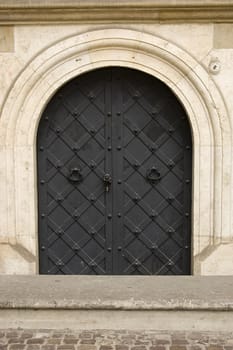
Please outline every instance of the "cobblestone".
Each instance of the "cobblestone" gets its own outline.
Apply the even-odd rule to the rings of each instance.
[[[207,332],[194,332],[190,333],[180,332],[132,331],[128,331],[124,330],[120,331],[78,331],[64,330],[60,331],[50,330],[28,330],[19,329],[15,330],[0,330],[0,350],[233,350],[233,333]]]

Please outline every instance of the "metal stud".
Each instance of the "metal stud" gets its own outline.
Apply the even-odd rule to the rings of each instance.
[[[112,219],[112,214],[108,214],[108,219]]]
[[[122,214],[120,213],[117,214],[118,218],[121,218]]]
[[[151,212],[151,216],[150,214],[151,218],[154,218],[158,216],[158,213],[156,211],[152,210]]]
[[[44,147],[42,146],[40,146],[40,150],[41,152],[44,151]]]
[[[121,145],[117,146],[117,150],[121,150],[121,146],[119,146]]]
[[[44,213],[42,213],[41,216],[43,218],[47,215]]]
[[[111,117],[112,113],[110,112],[108,112],[107,115],[109,117]]]
[[[111,246],[110,248],[109,246],[107,249],[108,252],[111,252],[112,250]]]
[[[94,169],[96,167],[96,163],[92,160],[89,165],[91,169]]]
[[[134,231],[135,234],[138,235],[142,232],[140,228],[138,227],[136,227]]]
[[[93,228],[92,227],[89,233],[93,236],[96,234],[96,230]]]
[[[57,134],[60,134],[61,131],[60,128],[57,128],[56,131]]]
[[[122,247],[120,246],[119,245],[117,249],[119,250],[117,251],[122,251]]]
[[[97,199],[96,198],[92,193],[89,197],[89,199],[92,203],[93,202]]]
[[[46,247],[45,249],[45,246],[42,245],[41,247],[41,251],[45,251]]]
[[[186,145],[185,149],[186,147],[186,150],[190,150],[191,146],[190,148],[190,145]]]
[[[111,151],[112,149],[112,147],[110,146],[108,146],[108,151]]]
[[[170,204],[174,199],[174,197],[170,196],[168,198],[167,196],[167,200]]]
[[[45,180],[40,180],[40,184],[43,184],[41,185],[45,184]]]
[[[167,233],[175,233],[175,230],[171,227],[169,227],[167,231]]]
[[[121,114],[120,110],[119,112],[118,110],[117,115],[120,116]]]
[[[80,250],[80,248],[76,243],[73,247],[73,250],[76,252]]]
[[[60,228],[57,232],[58,236],[62,236],[64,233],[65,232],[61,229]]]
[[[187,185],[188,184],[190,183],[190,179],[186,179],[185,181]]]
[[[121,179],[118,179],[117,183],[120,184],[122,183]]]

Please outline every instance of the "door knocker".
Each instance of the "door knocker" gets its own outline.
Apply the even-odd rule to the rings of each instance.
[[[77,183],[77,184],[81,182],[83,180],[83,176],[82,176],[80,168],[75,167],[70,170],[70,173],[68,177],[69,181],[74,182],[72,183]]]
[[[152,168],[147,170],[146,177],[148,181],[149,182],[153,184],[154,184],[159,181],[161,180],[161,175],[159,171],[158,171],[156,167],[153,166]]]

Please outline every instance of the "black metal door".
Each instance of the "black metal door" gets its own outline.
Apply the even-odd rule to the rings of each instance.
[[[155,274],[190,274],[191,204],[192,145],[190,127],[184,109],[170,89],[160,81],[151,76],[135,70],[114,67],[101,69],[84,74],[63,86],[50,101],[41,118],[38,133],[38,173],[40,274],[137,274],[148,275]]]

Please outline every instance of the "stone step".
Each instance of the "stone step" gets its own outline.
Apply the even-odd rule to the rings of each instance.
[[[116,330],[127,329],[131,330],[182,331],[218,331],[231,332],[233,321],[233,277],[224,276],[220,277],[178,276],[145,276],[49,276],[0,276],[0,328],[35,328],[62,329],[67,328],[79,330],[90,330],[95,329]]]

